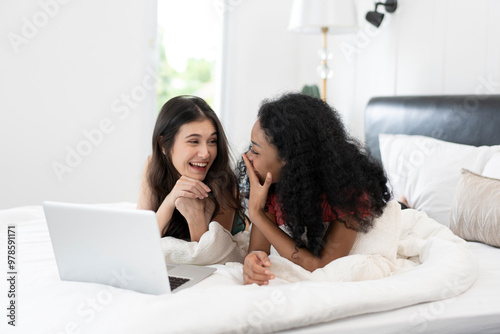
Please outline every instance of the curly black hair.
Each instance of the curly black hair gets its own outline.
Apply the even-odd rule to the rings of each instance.
[[[320,99],[297,93],[288,93],[274,100],[264,100],[258,112],[258,118],[269,142],[277,148],[279,155],[286,163],[281,170],[280,181],[269,190],[276,193],[276,198],[281,207],[286,223],[290,230],[297,247],[305,247],[315,255],[319,257],[323,248],[323,239],[327,227],[323,224],[321,203],[326,199],[333,213],[339,218],[339,212],[352,212],[357,225],[350,224],[344,220],[338,218],[347,228],[366,233],[373,225],[374,219],[380,216],[391,196],[387,186],[387,177],[380,163],[373,158],[362,144],[348,134],[339,114],[336,110]],[[245,189],[245,171],[240,162],[240,181]],[[305,232],[306,242],[301,238]],[[369,215],[365,216],[368,209]]]

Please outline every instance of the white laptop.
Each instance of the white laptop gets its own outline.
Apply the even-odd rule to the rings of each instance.
[[[161,294],[180,291],[197,283],[214,272],[216,268],[190,265],[166,265],[160,241],[160,233],[154,211],[126,209],[106,208],[98,206],[52,202],[44,202],[43,206],[61,280],[99,283],[149,294]]]

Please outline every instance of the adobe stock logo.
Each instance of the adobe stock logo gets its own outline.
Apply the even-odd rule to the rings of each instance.
[[[85,158],[92,154],[119,125],[131,115],[133,110],[136,110],[147,97],[155,91],[158,80],[157,73],[151,68],[147,68],[144,75],[141,80],[128,91],[122,93],[111,102],[109,114],[102,118],[90,129],[84,129],[78,134],[80,139],[75,145],[65,145],[65,157],[61,159],[52,161],[51,166],[53,171],[59,182],[63,182],[65,175],[71,173],[84,162]]]
[[[95,147],[99,147],[102,143],[105,135],[112,133],[116,126],[110,118],[104,118],[99,123],[98,127],[90,130],[85,129],[81,132],[85,138],[79,141],[73,149],[70,145],[66,145],[66,151],[65,164],[58,161],[52,161],[52,168],[60,183],[63,182],[63,177],[65,173],[70,173],[84,161],[82,160],[93,152]]]
[[[38,35],[39,31],[45,27],[50,21],[53,18],[59,13],[61,6],[70,2],[70,0],[43,0],[38,2],[40,9],[35,12],[30,19],[26,17],[21,18],[22,24],[20,34],[10,31],[7,36],[12,47],[15,53],[18,55],[21,45],[27,44]]]

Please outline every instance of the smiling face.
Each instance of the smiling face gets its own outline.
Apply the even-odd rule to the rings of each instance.
[[[179,174],[202,181],[204,180],[217,155],[217,131],[210,120],[204,119],[205,120],[187,123],[181,126],[175,137],[175,141],[170,153],[172,162]]]
[[[263,184],[267,173],[270,172],[272,176],[272,182],[275,183],[279,182],[281,169],[286,163],[280,158],[276,147],[269,142],[263,129],[261,128],[259,120],[257,120],[252,129],[251,136],[252,146],[250,150],[247,154],[247,156],[252,164],[261,184]]]

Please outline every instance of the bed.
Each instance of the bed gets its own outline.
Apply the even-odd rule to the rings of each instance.
[[[469,246],[477,257],[479,265],[479,277],[471,288],[460,295],[451,299],[419,304],[385,312],[361,315],[300,329],[287,331],[287,333],[443,333],[500,333],[500,289],[497,284],[500,280],[500,249],[481,242],[468,241]],[[381,160],[380,134],[404,134],[412,136],[422,136],[436,138],[443,141],[475,146],[489,146],[500,145],[500,95],[450,95],[446,96],[419,96],[375,97],[370,100],[365,111],[365,132],[366,144],[371,153],[376,159]],[[418,158],[426,149],[412,147]],[[406,141],[404,150],[413,150]],[[500,163],[494,165],[500,173]],[[431,167],[439,170],[439,165]],[[437,177],[443,177],[436,171]],[[416,170],[420,169],[417,162]],[[444,172],[450,171],[443,167]],[[407,186],[406,191],[412,191]],[[500,201],[495,205],[500,207]],[[496,217],[497,225],[500,219]],[[460,155],[460,151],[454,153]],[[494,158],[498,159],[498,153]]]
[[[295,271],[296,276],[306,280],[295,282],[279,279],[266,287],[242,285],[241,264],[234,262],[212,265],[217,268],[216,273],[192,288],[173,294],[155,296],[98,284],[60,281],[43,212],[41,206],[21,207],[0,211],[0,233],[4,251],[14,240],[16,247],[14,274],[9,274],[11,270],[7,255],[1,257],[0,266],[7,280],[1,279],[0,288],[4,296],[5,314],[0,325],[0,332],[25,333],[246,333],[275,332],[296,333],[500,333],[500,248],[489,245],[498,242],[483,235],[469,237],[471,230],[456,230],[474,241],[464,241],[451,232],[449,219],[442,214],[450,209],[456,217],[462,215],[456,192],[462,182],[460,168],[468,168],[475,178],[487,170],[495,174],[498,155],[495,146],[500,144],[500,96],[421,96],[417,97],[379,97],[371,100],[366,109],[366,143],[372,155],[386,164],[394,192],[405,197],[413,209],[397,211],[400,223],[396,229],[385,231],[386,236],[406,235],[396,243],[400,263],[412,263],[416,265],[378,279],[357,279],[315,280],[307,273]],[[466,159],[454,161],[453,173],[435,157],[446,153],[460,156],[464,151]],[[429,137],[469,146],[486,145],[490,147],[479,151],[461,146],[451,148],[440,142],[434,143]],[[435,183],[452,173],[453,191]],[[114,203],[101,205],[133,209],[134,203]],[[361,259],[363,265],[375,258],[355,254],[351,259]],[[411,165],[403,163],[403,169],[397,166],[406,153]],[[495,183],[496,179],[490,175],[486,180]],[[345,268],[346,263],[340,263],[336,268]],[[9,308],[12,302],[15,307],[14,313]],[[432,206],[433,202],[439,203],[438,209]],[[422,176],[415,180],[416,171]],[[424,170],[429,164],[432,172]],[[497,223],[491,215],[487,218]],[[14,319],[15,326],[8,324]]]

